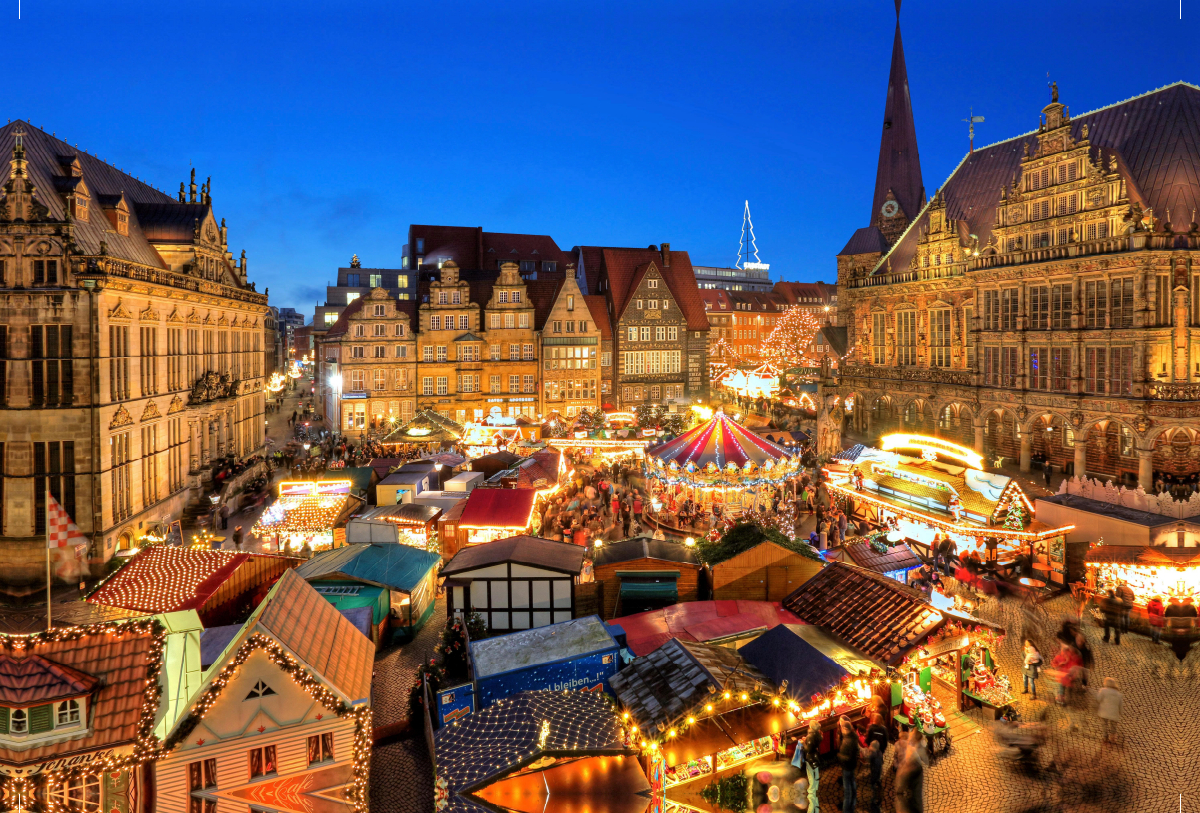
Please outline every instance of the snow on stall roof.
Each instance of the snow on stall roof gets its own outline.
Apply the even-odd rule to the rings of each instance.
[[[603,621],[594,615],[497,637],[471,642],[471,652],[476,678],[482,678],[514,670],[543,664],[565,658],[584,655],[615,646],[615,642]]]

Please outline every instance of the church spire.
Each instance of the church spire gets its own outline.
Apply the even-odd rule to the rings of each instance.
[[[916,216],[925,201],[909,87],[899,21],[901,0],[895,0],[897,19],[892,54],[871,219],[890,243],[894,242],[910,220]]]

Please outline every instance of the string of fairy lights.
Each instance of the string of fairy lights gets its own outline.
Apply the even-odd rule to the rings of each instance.
[[[145,549],[100,583],[88,597],[89,602],[149,612],[167,612],[177,610],[195,597],[200,585],[240,555],[237,551],[203,550],[173,546],[155,545]]]

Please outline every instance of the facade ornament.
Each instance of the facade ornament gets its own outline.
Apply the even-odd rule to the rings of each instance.
[[[134,420],[124,405],[120,405],[117,410],[112,419],[109,426],[109,430],[132,425]]]
[[[172,415],[184,410],[186,407],[180,396],[175,396],[170,403],[167,414]]]
[[[153,400],[147,403],[139,421],[144,422],[161,417],[161,414],[157,406]]]
[[[1081,427],[1085,419],[1083,412],[1079,410],[1076,410],[1071,413],[1070,418],[1071,422],[1077,429]]]

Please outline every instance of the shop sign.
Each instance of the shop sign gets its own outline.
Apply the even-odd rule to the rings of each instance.
[[[354,393],[343,393],[342,397],[344,401],[345,400],[364,400],[368,398],[368,394],[364,392],[360,393],[356,392]]]
[[[134,750],[133,744],[123,747],[96,751],[48,760],[29,766],[20,767],[0,764],[0,775],[13,776],[30,776],[45,772],[55,772],[67,770],[74,768],[86,768],[94,762],[98,763],[108,760],[114,760],[131,755]]]
[[[436,704],[439,727],[463,718],[474,712],[474,687],[470,682],[438,691]]]

